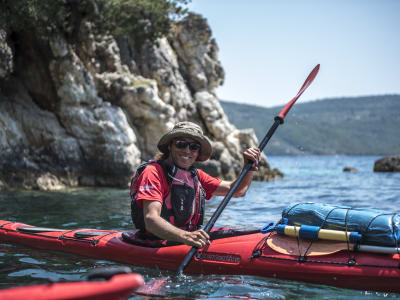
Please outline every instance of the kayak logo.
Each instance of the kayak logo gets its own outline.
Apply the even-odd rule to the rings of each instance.
[[[215,261],[227,263],[239,264],[241,259],[240,255],[231,254],[223,253],[203,252],[198,252],[196,256],[197,259],[200,260]]]

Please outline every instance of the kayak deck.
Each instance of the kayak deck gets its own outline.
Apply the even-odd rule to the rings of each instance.
[[[211,245],[199,250],[186,268],[184,272],[198,274],[218,274],[249,275],[278,278],[324,284],[346,288],[400,293],[400,265],[399,254],[384,254],[364,253],[344,250],[325,255],[310,256],[282,254],[274,250],[266,243],[269,234],[254,233],[245,235],[223,238],[212,241]],[[149,267],[176,271],[191,247],[184,245],[173,246],[158,248],[151,248],[130,244],[122,240],[122,231],[85,229],[72,230],[42,231],[35,232],[17,229],[21,227],[30,227],[29,225],[5,221],[0,221],[0,241],[16,243],[36,248],[62,251],[94,258],[105,259],[138,266]]]

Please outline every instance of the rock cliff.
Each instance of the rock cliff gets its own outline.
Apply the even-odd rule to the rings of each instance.
[[[218,59],[218,48],[205,19],[197,14],[190,14],[186,18],[176,23],[170,35],[159,39],[156,44],[145,44],[139,49],[129,37],[115,39],[111,36],[94,36],[88,23],[82,23],[76,40],[72,45],[60,34],[44,37],[27,32],[11,33],[0,15],[0,189],[18,188],[47,190],[78,186],[107,186],[126,187],[136,167],[143,161],[152,158],[157,151],[156,144],[162,134],[179,121],[190,120],[201,125],[212,141],[214,150],[211,160],[198,166],[213,175],[231,179],[240,172],[242,165],[241,154],[244,148],[259,144],[253,130],[239,130],[229,122],[214,91],[224,81],[224,71]],[[278,170],[271,170],[264,155],[257,180],[269,180],[280,174]]]

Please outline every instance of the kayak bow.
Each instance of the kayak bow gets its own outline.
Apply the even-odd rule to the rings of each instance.
[[[138,274],[118,274],[113,276],[109,280],[103,281],[85,281],[75,282],[53,283],[12,288],[0,290],[0,299],[5,300],[18,300],[23,299],[27,300],[31,299],[38,300],[60,300],[64,299],[73,300],[92,300],[127,299],[133,291],[143,285],[144,281],[142,276]]]

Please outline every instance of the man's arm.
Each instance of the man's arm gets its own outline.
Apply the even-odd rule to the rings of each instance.
[[[179,228],[173,225],[161,217],[162,204],[157,201],[152,201],[144,200],[143,205],[144,218],[146,230],[157,236],[157,237],[171,241],[175,241],[199,248],[203,247],[210,244],[209,237],[207,233],[202,230],[198,230],[191,232],[186,231]]]

